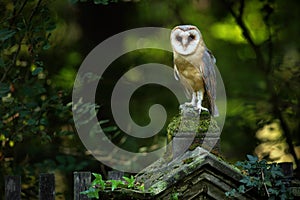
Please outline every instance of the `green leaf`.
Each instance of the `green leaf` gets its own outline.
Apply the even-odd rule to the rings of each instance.
[[[238,187],[238,192],[241,193],[245,193],[245,187],[246,186],[242,185]]]
[[[236,196],[234,195],[238,192],[237,191],[236,189],[232,189],[231,191],[225,192],[225,194],[227,197],[231,197]]]
[[[270,180],[265,182],[266,186],[272,187],[272,184]]]
[[[145,189],[144,185],[139,185],[141,186],[137,186],[137,189],[143,192],[145,191]]]
[[[179,193],[174,193],[172,194],[170,199],[173,200],[178,200],[179,198],[178,197]]]
[[[109,181],[112,185],[111,186],[111,190],[114,191],[117,187],[118,189],[118,186],[124,185],[123,181],[119,180],[108,180],[108,183]]]
[[[91,185],[94,186],[100,186],[100,189],[103,190],[105,189],[106,185],[104,180],[103,179],[101,174],[93,173],[92,173],[95,178]]]
[[[81,194],[85,194],[89,197],[87,198],[94,198],[99,199],[99,189],[92,187],[91,187],[87,190],[79,193]]]
[[[43,70],[43,68],[42,67],[38,67],[36,68],[32,71],[32,75],[35,76],[42,72]]]
[[[258,161],[258,157],[250,155],[247,155],[248,160],[251,162],[257,162]]]
[[[273,178],[280,177],[284,177],[284,175],[281,170],[278,166],[273,166],[275,165],[271,166],[271,170],[270,171],[271,175]]]
[[[3,29],[1,30],[0,31],[0,41],[2,41],[2,42],[14,36],[16,32],[17,31],[7,29]]]
[[[239,161],[237,161],[235,165],[239,167],[243,166],[245,164],[243,162]]]
[[[135,184],[135,179],[131,174],[131,177],[130,178],[123,176],[123,178],[127,183],[127,188],[133,188]]]
[[[248,176],[244,176],[246,177],[242,178],[239,182],[246,184],[250,182],[250,178]]]
[[[52,47],[51,46],[49,43],[45,43],[47,44],[43,45],[43,50],[46,50]]]
[[[93,173],[92,174],[95,178],[97,180],[102,180],[102,175],[101,174]]]

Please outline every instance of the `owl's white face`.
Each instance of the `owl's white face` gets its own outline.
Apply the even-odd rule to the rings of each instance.
[[[183,25],[179,26],[176,26],[172,31],[170,36],[171,44],[173,48],[173,50],[181,55],[187,55],[191,54],[195,52],[198,46],[202,36],[198,28],[194,26],[190,25]]]

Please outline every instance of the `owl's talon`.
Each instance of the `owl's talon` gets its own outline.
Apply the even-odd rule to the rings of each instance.
[[[194,108],[199,111],[199,115],[200,115],[202,111],[207,111],[208,112],[210,111],[206,108],[201,106],[198,106]]]
[[[197,96],[196,92],[193,92],[192,94],[192,98],[191,102],[186,102],[185,105],[190,106],[197,107]]]
[[[190,102],[186,102],[184,103],[186,106],[197,107],[195,104],[196,103]]]

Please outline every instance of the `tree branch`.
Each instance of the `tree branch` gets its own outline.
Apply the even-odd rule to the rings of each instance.
[[[272,34],[270,29],[270,25],[267,21],[266,24],[269,29],[268,34],[269,32],[269,43],[268,62],[265,61],[261,50],[259,45],[255,44],[255,43],[250,34],[250,32],[243,20],[244,9],[245,5],[245,0],[240,0],[239,13],[236,13],[233,9],[232,3],[227,2],[226,0],[222,0],[224,4],[234,18],[237,24],[242,29],[243,35],[256,54],[257,61],[257,65],[261,71],[265,74],[265,80],[267,85],[267,89],[269,90],[271,97],[270,99],[273,104],[272,108],[274,116],[279,119],[281,126],[287,141],[288,147],[289,145],[290,152],[294,158],[297,168],[299,171],[300,163],[294,149],[293,143],[291,137],[291,132],[288,126],[283,117],[282,112],[280,109],[279,97],[274,87],[274,83],[270,78],[270,74],[272,67],[273,48],[272,39]]]
[[[262,179],[263,184],[268,197],[270,197],[270,194],[265,183],[265,179],[263,169],[261,169],[261,173]]]
[[[243,20],[244,10],[245,4],[244,0],[240,0],[239,13],[237,13],[233,10],[232,3],[228,3],[226,0],[222,0],[224,4],[227,8],[235,20],[237,24],[241,28],[243,35],[247,41],[254,51],[256,55],[257,59],[257,62],[258,66],[262,66],[265,67],[265,64],[262,53],[261,54],[260,47],[257,45],[256,45],[250,34],[250,32]]]

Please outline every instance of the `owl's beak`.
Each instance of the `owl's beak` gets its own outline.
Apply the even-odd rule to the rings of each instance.
[[[182,40],[182,44],[185,50],[188,46],[188,42],[187,38],[183,38]]]

